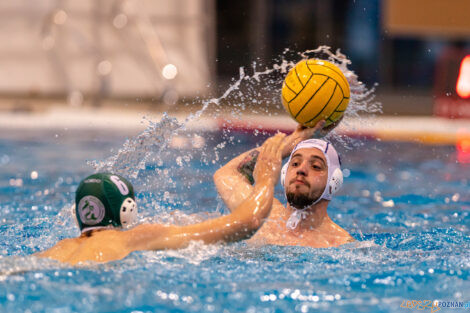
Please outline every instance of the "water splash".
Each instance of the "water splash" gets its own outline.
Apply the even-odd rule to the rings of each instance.
[[[191,241],[187,247],[183,249],[175,250],[168,250],[159,254],[166,258],[171,257],[181,258],[186,260],[189,264],[199,265],[201,262],[212,259],[215,256],[219,255],[221,250],[224,246],[221,244],[206,245],[203,241]]]
[[[350,86],[350,100],[342,122],[340,123],[353,131],[355,127],[352,120],[359,120],[363,124],[373,124],[375,115],[382,113],[382,104],[375,99],[375,92],[377,84],[370,88],[360,81],[358,76],[353,71],[348,68],[352,62],[345,55],[341,53],[339,48],[334,54],[328,46],[321,46],[316,49],[304,51],[298,54],[304,59],[309,58],[317,58],[326,59],[339,67],[345,76]],[[325,137],[329,140],[337,141],[339,144],[347,149],[361,145],[360,142],[345,135],[340,135],[334,130]]]
[[[147,128],[139,135],[126,141],[123,146],[116,155],[112,156],[101,162],[92,161],[88,163],[98,172],[111,172],[120,174],[126,177],[137,178],[139,171],[144,169],[151,155],[161,153],[168,145],[169,141],[178,131],[184,127],[184,124],[179,123],[176,118],[169,117],[165,112],[160,122],[153,122],[149,120]]]
[[[227,124],[237,120],[242,121],[247,115],[254,116],[274,116],[282,114],[286,114],[280,100],[280,90],[286,73],[302,59],[313,58],[327,59],[341,68],[350,85],[351,93],[350,103],[342,121],[343,125],[350,126],[350,121],[359,118],[371,123],[360,116],[365,113],[369,116],[381,112],[381,104],[374,100],[375,88],[368,88],[360,81],[355,73],[347,67],[352,63],[340,50],[333,52],[329,46],[321,46],[316,49],[302,52],[297,52],[287,49],[268,67],[264,66],[259,62],[253,62],[252,66],[248,68],[240,67],[238,78],[234,78],[228,88],[218,97],[202,100],[195,100],[193,105],[197,107],[202,104],[201,108],[195,112],[188,114],[184,121],[179,121],[165,113],[160,121],[155,122],[147,120],[148,125],[145,131],[133,138],[127,140],[117,154],[112,156],[101,162],[88,162],[97,171],[107,171],[117,173],[137,181],[138,190],[152,192],[151,199],[157,192],[158,198],[169,200],[170,204],[180,206],[184,203],[184,199],[178,199],[178,188],[172,178],[184,174],[185,169],[190,168],[190,160],[194,157],[196,149],[172,149],[171,142],[180,137],[188,141],[192,135],[187,126],[190,122],[221,117],[227,119]],[[207,166],[221,163],[219,156],[222,149],[235,145],[231,131],[229,127],[223,130],[221,142],[211,149],[207,148],[202,149],[201,160]],[[359,145],[347,136],[339,135],[333,131],[326,138],[336,141],[346,148]],[[259,126],[253,121],[253,135],[265,134],[258,130]],[[150,168],[154,170],[152,175],[138,176]],[[158,207],[158,203],[152,200],[148,200],[153,207]],[[168,165],[168,159],[177,161]],[[189,181],[184,187],[191,188]]]

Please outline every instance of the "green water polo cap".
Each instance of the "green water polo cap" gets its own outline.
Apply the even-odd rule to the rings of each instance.
[[[131,224],[136,220],[137,214],[137,207],[133,188],[132,184],[123,177],[119,175],[108,173],[98,173],[89,176],[80,182],[76,192],[75,208],[78,224],[82,233],[92,229],[127,226]]]

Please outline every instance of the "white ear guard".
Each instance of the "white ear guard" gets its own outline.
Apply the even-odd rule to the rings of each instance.
[[[128,197],[123,202],[120,209],[120,220],[123,227],[126,227],[131,225],[136,220],[138,211],[136,202],[132,198]]]
[[[329,181],[329,189],[328,191],[330,195],[334,195],[342,186],[343,182],[343,174],[341,170],[342,169],[336,168],[332,174],[332,175]]]
[[[285,164],[284,165],[281,170],[280,178],[280,182],[283,188],[284,186],[285,188],[285,179],[287,172],[288,167],[290,162],[290,158],[289,161]]]
[[[316,203],[322,199],[331,200],[332,196],[340,189],[343,183],[343,175],[341,169],[341,162],[339,157],[336,151],[332,145],[328,142],[318,139],[309,139],[301,142],[294,148],[291,154],[287,163],[282,167],[280,181],[282,186],[285,188],[285,180],[287,172],[290,162],[292,156],[297,150],[305,148],[316,148],[323,152],[327,162],[328,170],[328,180],[324,190],[321,196],[313,203]]]
[[[78,228],[80,227],[78,221],[76,217],[76,205],[75,203],[69,208],[71,211],[72,217],[75,223]]]

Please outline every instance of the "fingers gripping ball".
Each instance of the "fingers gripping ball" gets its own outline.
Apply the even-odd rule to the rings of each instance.
[[[282,102],[285,108],[292,117],[299,123],[308,127],[313,127],[323,118],[326,122],[325,127],[340,119],[344,113],[348,105],[350,96],[350,90],[348,81],[340,69],[335,65],[327,61],[314,59],[300,61],[290,70],[286,77],[282,87]]]

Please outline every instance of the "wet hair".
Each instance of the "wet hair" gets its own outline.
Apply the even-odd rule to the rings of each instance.
[[[94,231],[95,230],[89,230],[82,233],[83,238],[84,237],[91,237]]]

